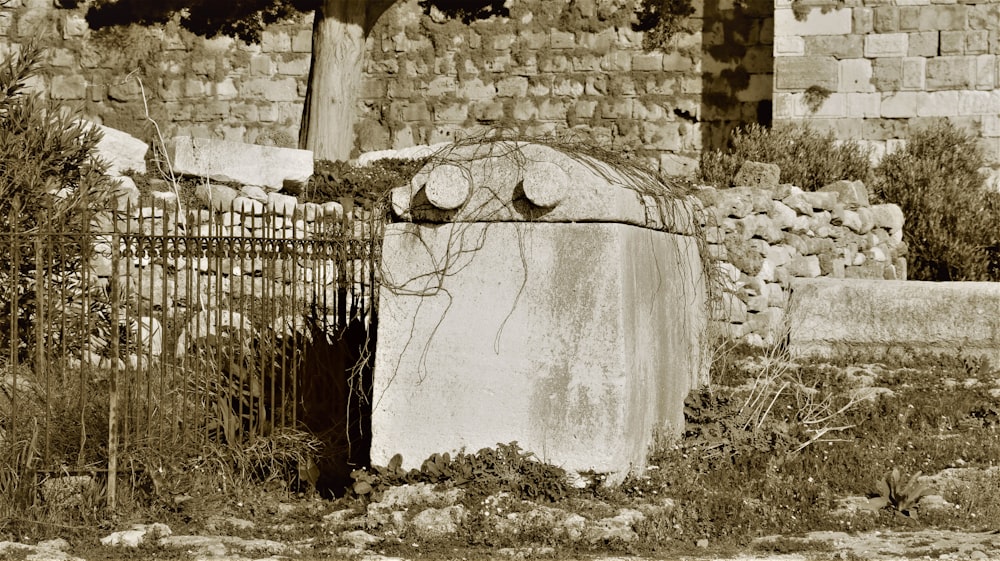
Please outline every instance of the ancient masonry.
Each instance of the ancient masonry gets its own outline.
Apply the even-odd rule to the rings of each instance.
[[[900,208],[893,204],[870,205],[866,188],[861,181],[836,181],[815,192],[805,192],[795,186],[777,183],[780,171],[776,165],[747,162],[736,177],[736,188],[729,189],[703,188],[695,193],[703,203],[709,224],[704,233],[709,253],[719,261],[721,286],[712,302],[711,317],[716,333],[729,340],[740,340],[758,345],[775,343],[787,336],[789,291],[795,278],[852,278],[906,280],[906,244],[902,240],[904,217]]]
[[[805,2],[798,0],[778,0],[775,5],[775,54],[774,121],[804,121],[836,131],[838,139],[861,139],[879,154],[891,152],[904,143],[911,129],[927,126],[931,121],[946,118],[981,138],[989,161],[1000,163],[1000,84],[998,80],[1000,3],[990,0],[972,0],[955,3],[926,0],[893,0],[889,2]]]

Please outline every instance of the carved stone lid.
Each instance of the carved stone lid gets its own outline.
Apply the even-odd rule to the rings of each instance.
[[[693,234],[698,223],[699,201],[688,193],[688,188],[667,185],[653,174],[636,167],[607,163],[588,155],[574,153],[547,145],[516,141],[498,141],[484,143],[451,145],[438,151],[407,185],[391,190],[393,214],[401,221],[426,222],[592,222],[621,223],[682,234]]]

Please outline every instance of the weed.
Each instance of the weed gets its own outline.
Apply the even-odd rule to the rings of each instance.
[[[433,455],[424,461],[419,469],[402,470],[402,457],[398,454],[392,458],[387,466],[373,466],[369,469],[355,470],[352,475],[355,481],[353,489],[357,495],[372,495],[387,487],[407,483],[428,483],[461,486],[473,500],[503,492],[509,493],[518,499],[556,501],[568,496],[570,491],[565,471],[559,467],[541,462],[531,453],[522,450],[515,441],[508,444],[499,444],[494,448],[484,448],[474,454],[458,453],[453,457],[447,453]]]
[[[869,501],[869,506],[874,510],[889,507],[906,516],[916,516],[915,509],[919,500],[932,492],[930,488],[920,482],[921,471],[908,478],[902,477],[898,468],[894,468],[885,478],[877,483],[878,495]]]

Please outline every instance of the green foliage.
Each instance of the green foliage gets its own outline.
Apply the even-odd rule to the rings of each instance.
[[[20,54],[12,55],[0,64],[0,234],[46,232],[59,234],[57,251],[50,242],[38,246],[23,235],[8,237],[0,247],[0,318],[18,317],[17,333],[13,334],[7,321],[0,328],[0,352],[9,349],[9,337],[18,338],[21,351],[31,347],[32,325],[36,320],[36,281],[63,283],[63,295],[83,295],[89,288],[80,285],[80,266],[90,254],[93,240],[89,224],[95,212],[110,207],[112,193],[104,171],[106,166],[92,155],[100,137],[99,131],[78,120],[76,115],[42,99],[37,93],[28,93],[26,83],[39,72],[42,51],[35,43],[24,45]],[[76,305],[77,315],[87,313]]]
[[[885,156],[877,169],[877,176],[872,193],[882,201],[899,204],[906,219],[903,238],[908,247],[908,278],[915,280],[944,281],[1000,281],[1000,237],[997,226],[1000,222],[1000,207],[997,203],[997,196],[987,194],[983,187],[984,179],[979,170],[985,165],[985,159],[976,137],[944,120],[935,125],[921,130],[912,131],[904,149]]]
[[[807,191],[813,191],[831,182],[844,179],[870,182],[872,175],[869,151],[853,141],[842,142],[837,140],[832,132],[821,133],[806,125],[794,124],[773,128],[768,128],[755,124],[733,131],[727,151],[717,150],[703,152],[701,162],[701,176],[703,181],[722,187],[730,187],[741,165],[746,161],[753,161],[777,164],[781,169],[781,182],[794,184]]]
[[[668,45],[671,38],[677,34],[686,30],[684,24],[688,17],[692,16],[696,11],[691,0],[642,0],[636,12],[637,22],[634,26],[634,30],[646,32],[643,38],[643,45],[645,49],[650,50],[661,49]]]
[[[460,453],[452,457],[447,453],[433,455],[422,463],[421,469],[402,470],[402,457],[398,454],[392,458],[388,466],[372,466],[371,470],[356,470],[351,474],[355,481],[353,489],[356,494],[364,496],[374,494],[387,487],[404,484],[421,483],[444,484],[463,487],[470,498],[477,499],[505,491],[518,499],[556,501],[567,497],[571,489],[567,483],[566,472],[561,468],[539,461],[532,453],[521,450],[516,441],[508,444],[499,444],[494,448],[484,448],[474,454]]]
[[[259,42],[261,32],[266,25],[289,18],[298,12],[316,9],[320,3],[315,0],[240,0],[221,2],[206,0],[167,0],[159,2],[149,2],[145,0],[98,0],[88,9],[87,20],[93,29],[124,25],[132,23],[147,25],[168,21],[177,14],[181,14],[181,23],[191,31],[204,36],[227,35],[237,37],[249,42]]]
[[[919,479],[922,474],[918,472],[909,478],[902,477],[898,468],[893,468],[890,474],[878,482],[878,495],[869,501],[871,509],[878,509],[890,507],[902,514],[908,516],[915,516],[914,510],[919,500],[932,492],[930,488],[920,482]]]

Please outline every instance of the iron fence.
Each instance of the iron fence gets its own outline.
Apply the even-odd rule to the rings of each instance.
[[[93,214],[86,232],[53,231],[44,224],[21,230],[15,212],[9,218],[11,231],[0,234],[0,390],[0,443],[7,458],[17,458],[22,472],[108,471],[108,502],[114,506],[119,461],[139,450],[196,451],[205,441],[224,446],[245,446],[282,430],[303,429],[324,433],[332,454],[346,454],[364,428],[349,419],[364,394],[364,366],[372,346],[380,224],[377,213],[354,208],[350,199],[344,199],[341,212],[324,215],[314,207],[285,215],[256,208],[235,208],[225,212],[166,210],[160,205]]]

